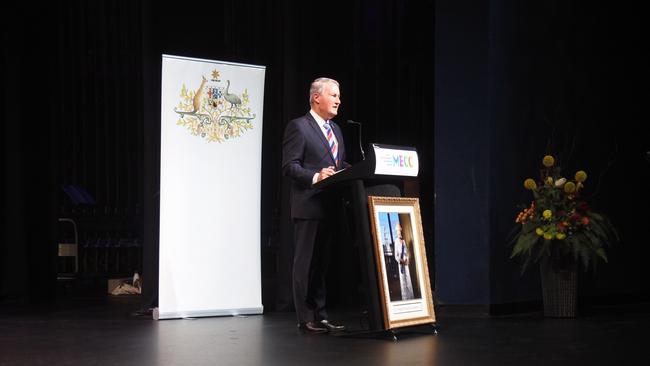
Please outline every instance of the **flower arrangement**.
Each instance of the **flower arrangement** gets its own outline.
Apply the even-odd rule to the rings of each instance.
[[[595,266],[598,260],[607,261],[606,246],[613,240],[618,240],[617,234],[611,223],[604,215],[594,212],[585,201],[581,199],[580,195],[587,177],[586,172],[581,170],[575,173],[573,181],[562,177],[560,167],[556,166],[554,156],[547,155],[543,158],[539,181],[529,178],[524,181],[524,187],[532,192],[534,198],[529,207],[523,209],[515,220],[520,229],[514,239],[514,244],[511,254],[511,259],[518,256],[523,259],[522,274],[531,261],[550,260],[556,265],[566,264],[567,262],[582,263],[585,271],[591,265]]]

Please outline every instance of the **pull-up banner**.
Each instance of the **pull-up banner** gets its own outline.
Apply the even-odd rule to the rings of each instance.
[[[159,306],[154,315],[157,319],[262,313],[261,292],[260,225],[262,120],[265,67],[166,55],[162,55],[161,117],[161,146],[159,268]]]

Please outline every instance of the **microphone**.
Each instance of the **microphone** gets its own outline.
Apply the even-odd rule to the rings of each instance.
[[[365,153],[362,146],[362,126],[361,122],[359,122],[351,120],[347,120],[348,125],[349,124],[356,125],[359,127],[359,139],[358,139],[360,151],[362,155],[362,160],[365,160]]]

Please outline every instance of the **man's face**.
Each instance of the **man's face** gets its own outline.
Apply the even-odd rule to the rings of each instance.
[[[322,117],[326,120],[328,120],[336,116],[338,112],[338,108],[340,104],[340,93],[339,88],[336,84],[330,83],[324,83],[322,94],[317,94],[314,96],[314,100],[316,108],[316,112]]]

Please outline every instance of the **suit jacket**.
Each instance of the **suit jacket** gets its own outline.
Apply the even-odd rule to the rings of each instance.
[[[283,143],[283,153],[282,166],[283,174],[292,179],[290,204],[292,218],[313,219],[321,218],[327,215],[327,192],[312,187],[313,176],[323,168],[336,165],[328,145],[327,140],[318,124],[311,114],[307,113],[306,115],[290,121],[286,128]],[[338,125],[330,120],[331,126],[338,142],[339,169],[350,166],[345,161],[345,147],[342,133]]]

